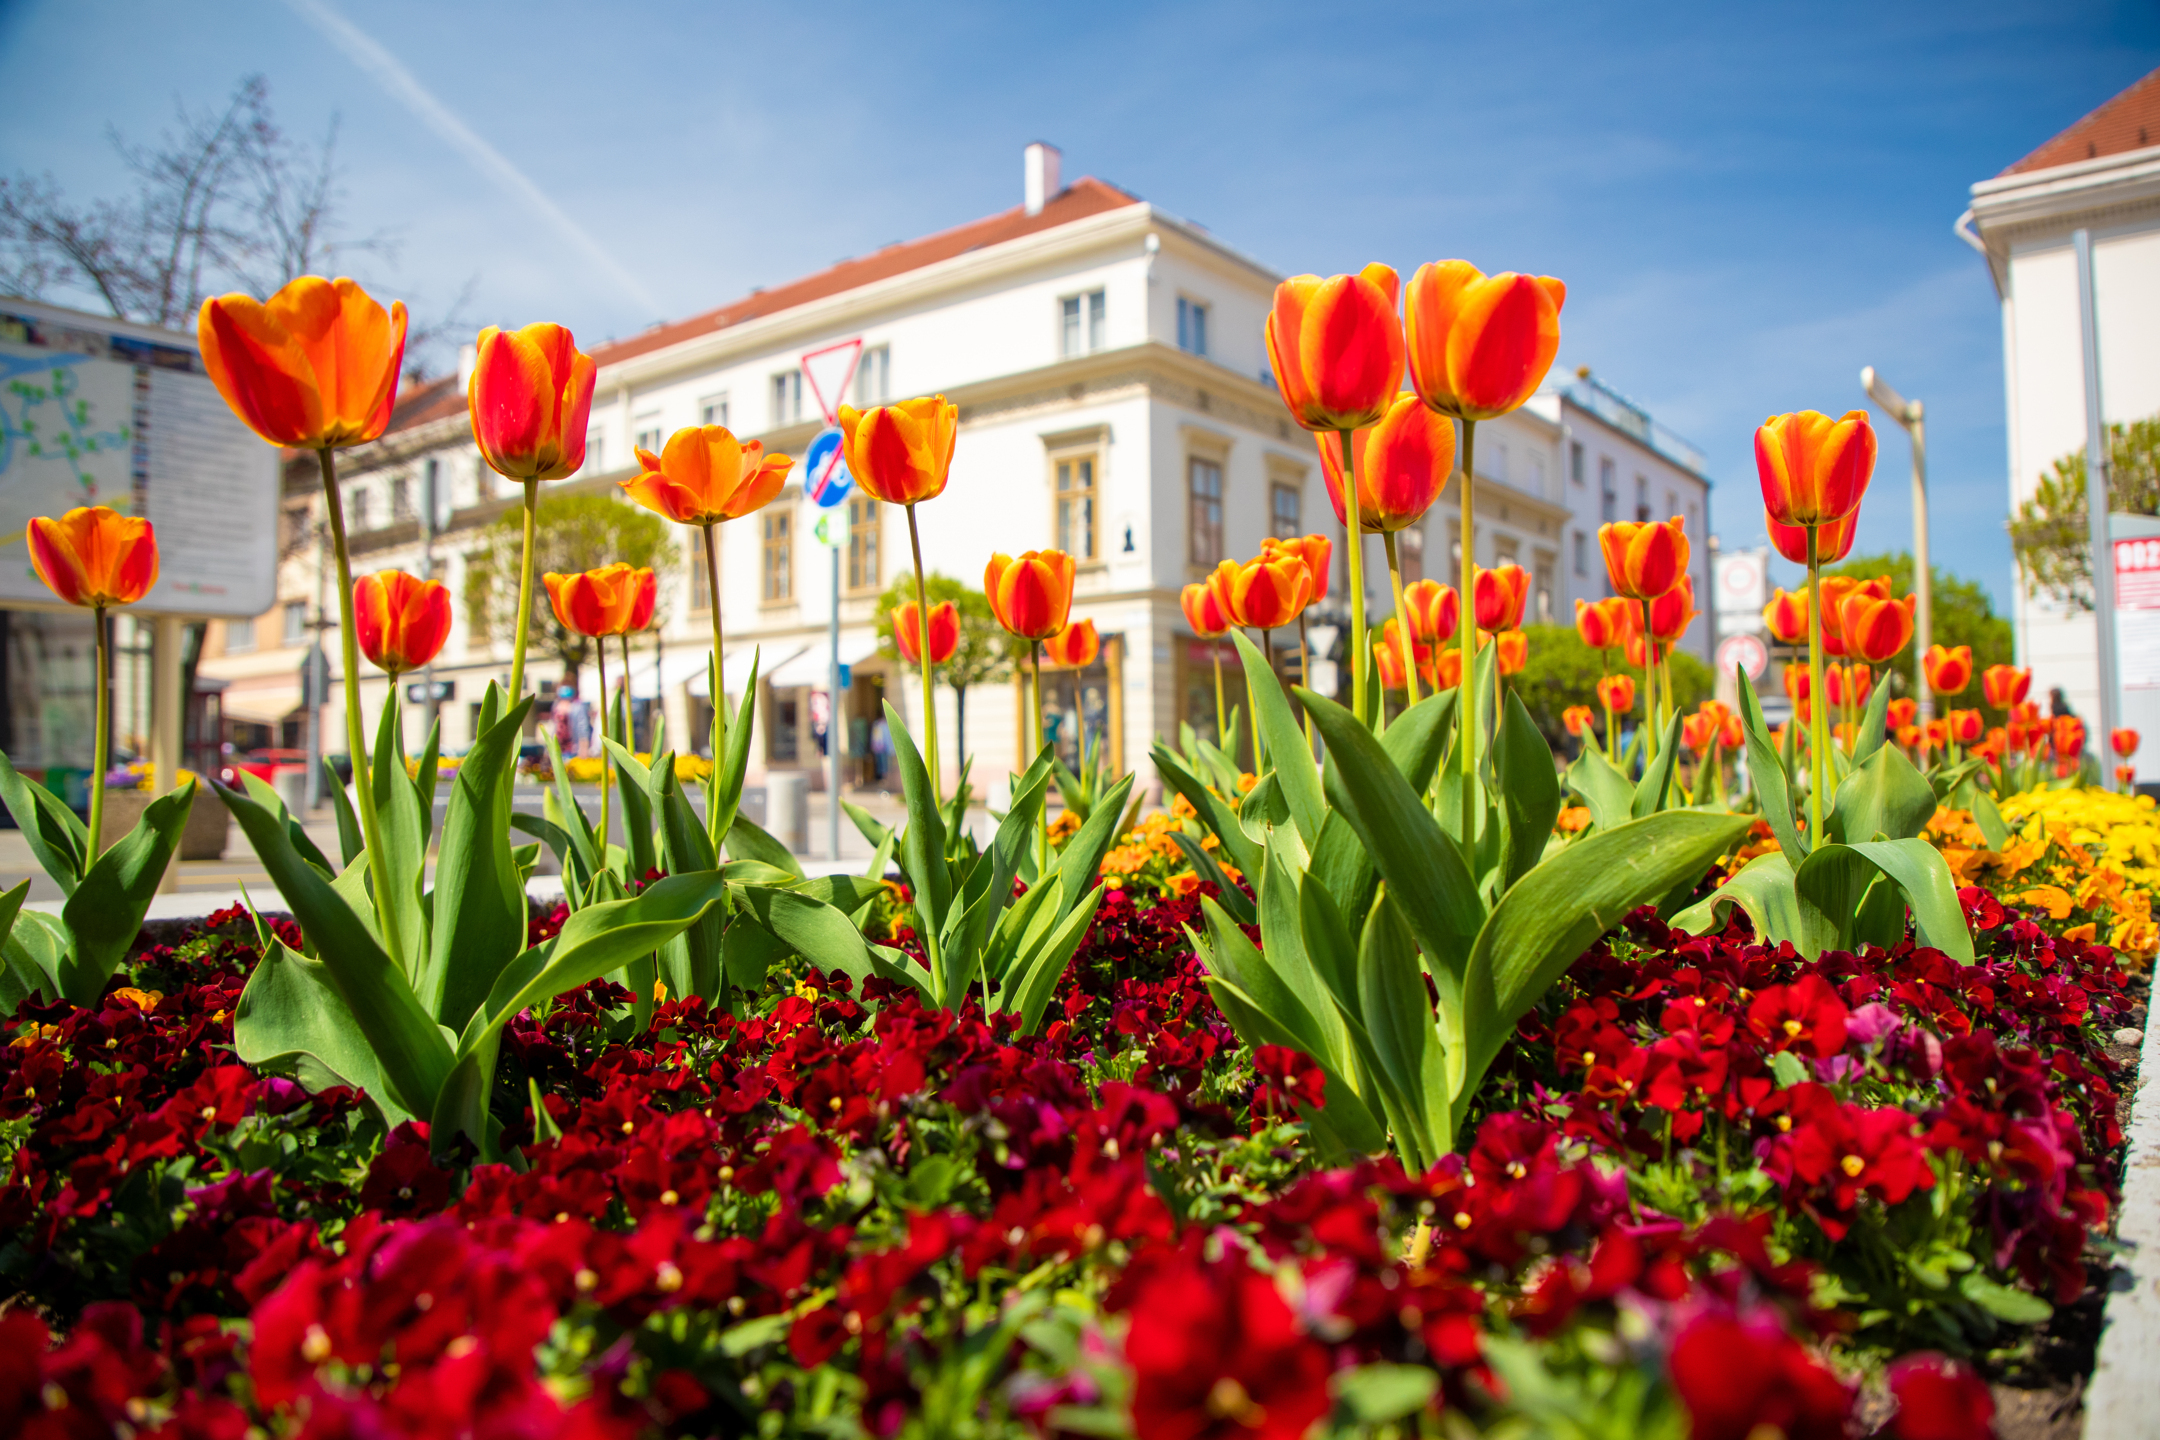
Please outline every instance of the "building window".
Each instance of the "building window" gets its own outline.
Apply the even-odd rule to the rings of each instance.
[[[303,645],[307,639],[307,608],[304,602],[286,602],[282,608],[282,643],[287,646]]]
[[[390,519],[393,524],[414,519],[410,477],[399,476],[392,478],[390,492]]]
[[[1679,515],[1679,502],[1675,492],[1668,490],[1666,496],[1666,516],[1675,517]]]
[[[1578,486],[1586,485],[1585,452],[1582,442],[1571,442],[1569,447],[1570,455],[1570,474],[1573,483]]]
[[[1619,518],[1615,462],[1610,457],[1601,457],[1599,469],[1601,486],[1601,520],[1606,523],[1616,522]]]
[[[1056,546],[1083,564],[1100,559],[1097,514],[1099,461],[1094,453],[1054,457],[1053,463]]]
[[[792,508],[785,505],[770,505],[761,512],[762,537],[761,598],[768,605],[792,600],[792,569],[793,547]]]
[[[1573,570],[1576,575],[1585,577],[1588,573],[1586,534],[1582,531],[1578,530],[1573,533],[1572,541],[1573,551]]]
[[[1064,297],[1061,301],[1061,356],[1071,358],[1100,349],[1105,344],[1106,322],[1105,291],[1096,290],[1080,295]]]
[[[444,503],[446,498],[442,492],[440,460],[431,456],[425,462],[423,469],[422,506],[430,531],[438,528],[442,518],[449,507]]]
[[[858,593],[876,591],[882,583],[880,542],[881,520],[877,500],[859,493],[850,496],[846,503],[847,536],[846,583],[849,591]]]
[[[1178,348],[1202,357],[1209,355],[1208,334],[1208,305],[1181,297],[1178,300]]]
[[[1423,523],[1408,526],[1398,533],[1398,558],[1403,582],[1407,585],[1421,580],[1424,576],[1425,533]]]
[[[657,454],[664,448],[665,434],[659,412],[649,412],[637,417],[634,422],[634,446]]]
[[[800,421],[802,417],[802,372],[798,369],[774,375],[771,381],[771,425],[776,428]]]
[[[1492,468],[1489,473],[1495,478],[1503,482],[1512,482],[1509,444],[1503,439],[1496,439],[1493,448],[1493,457]]]
[[[1544,499],[1546,487],[1546,465],[1544,455],[1533,453],[1527,456],[1528,468],[1528,487],[1531,493]]]
[[[1519,543],[1515,537],[1506,535],[1496,535],[1493,546],[1495,568],[1503,566],[1519,564]]]
[[[587,471],[597,474],[605,471],[605,454],[604,431],[588,430],[584,463],[580,471]]]
[[[701,398],[698,403],[698,411],[701,425],[726,427],[730,424],[729,413],[729,396],[727,391]]]
[[[254,618],[230,619],[225,622],[226,649],[229,654],[255,650],[256,644]]]
[[[711,589],[702,537],[687,545],[691,578],[691,608],[694,612],[707,613],[711,607]]]
[[[296,507],[282,511],[284,522],[282,548],[288,554],[298,551],[308,543],[312,534],[311,512],[306,507]]]
[[[1279,539],[1293,539],[1303,534],[1301,511],[1301,493],[1298,486],[1277,482],[1271,485],[1270,502],[1270,534]]]
[[[1223,476],[1221,464],[1216,460],[1192,456],[1188,461],[1189,493],[1188,525],[1189,537],[1189,559],[1193,565],[1212,568],[1224,556],[1223,533]]]
[[[882,345],[862,350],[854,378],[854,403],[858,410],[885,404],[890,400],[890,346]]]
[[[475,459],[472,464],[474,494],[477,501],[483,502],[492,498],[495,486],[494,479],[495,473],[484,460]]]
[[[367,531],[370,527],[371,492],[365,488],[355,487],[349,497],[349,528],[354,531]]]

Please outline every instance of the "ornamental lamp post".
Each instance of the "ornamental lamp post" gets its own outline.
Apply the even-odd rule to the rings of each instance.
[[[1861,383],[1871,399],[1904,427],[1910,441],[1913,460],[1913,490],[1915,630],[1915,693],[1918,721],[1924,725],[1933,715],[1932,693],[1925,680],[1924,658],[1932,643],[1931,608],[1931,568],[1929,558],[1923,403],[1903,398],[1871,365],[1861,370]]]

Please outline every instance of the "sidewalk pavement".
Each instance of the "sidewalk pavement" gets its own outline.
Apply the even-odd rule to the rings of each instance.
[[[177,862],[176,890],[154,897],[146,919],[186,918],[243,902],[243,891],[258,909],[284,909],[283,901],[237,825],[233,825],[222,859]],[[828,852],[830,807],[824,794],[809,795],[809,851],[798,856],[805,871],[813,875],[860,872],[870,861],[874,849],[845,814],[840,817],[840,853],[836,859]],[[58,913],[64,897],[58,885],[39,867],[19,829],[0,829],[0,891],[31,880],[27,903],[29,907]],[[889,825],[901,825],[905,810],[898,794],[862,791],[845,797]],[[319,848],[334,858],[338,852],[337,826],[328,804],[303,819],[303,828]],[[544,850],[530,888],[537,899],[562,893],[553,856]],[[513,803],[519,811],[540,812],[539,788],[520,786]],[[992,822],[980,807],[971,812],[971,826],[986,840]],[[597,820],[598,790],[580,787],[579,800]],[[620,844],[620,807],[614,807],[611,829]],[[529,838],[513,831],[514,840],[523,844]],[[437,834],[439,840],[441,812],[438,803]],[[197,803],[217,803],[206,795]]]

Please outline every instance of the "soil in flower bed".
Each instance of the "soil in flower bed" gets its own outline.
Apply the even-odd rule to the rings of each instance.
[[[1593,1424],[1612,1433],[1743,1437],[1765,1423],[1794,1436],[1968,1434],[1999,1401],[2004,1434],[2060,1434],[2097,1327],[2094,1255],[2113,1205],[2130,1071],[2107,1037],[2139,1019],[2128,978],[2109,950],[2064,939],[1968,890],[1982,962],[1967,967],[1915,946],[1806,963],[1755,945],[1741,924],[1698,940],[1640,914],[1585,955],[1525,1023],[1483,1100],[1468,1150],[1415,1177],[1390,1160],[1319,1154],[1298,1117],[1328,1081],[1295,1051],[1245,1048],[1225,1025],[1182,938],[1197,902],[1109,896],[1040,1036],[803,967],[726,1014],[678,1000],[632,1035],[625,991],[600,981],[510,1031],[497,1093],[518,1166],[433,1156],[421,1125],[386,1133],[364,1098],[317,1075],[265,1076],[231,1056],[231,1015],[255,956],[252,923],[235,912],[148,946],[93,1009],[26,1003],[1,1058],[0,1431],[42,1434],[436,1433],[519,1429],[580,1435],[930,1432],[1270,1436],[1381,1424]]]

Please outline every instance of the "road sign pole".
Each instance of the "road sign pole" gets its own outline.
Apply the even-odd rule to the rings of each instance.
[[[2088,524],[2094,609],[2099,706],[2096,748],[2102,759],[2101,785],[2109,790],[2116,787],[2105,763],[2112,730],[2118,725],[2121,706],[2118,677],[2113,550],[2109,542],[2110,485],[2108,440],[2103,414],[2091,232],[2082,228],[2072,233],[2080,313],[2086,426]]]

